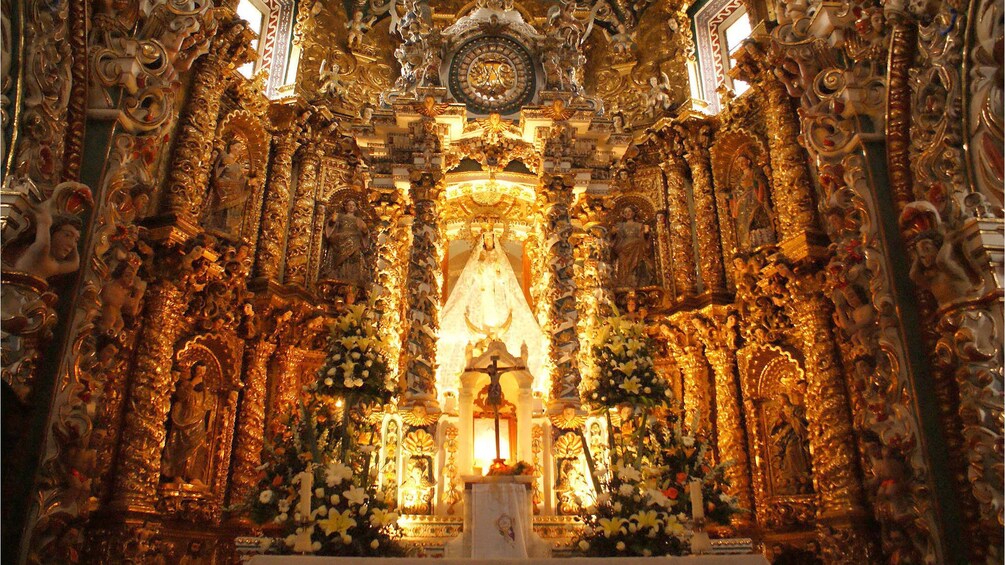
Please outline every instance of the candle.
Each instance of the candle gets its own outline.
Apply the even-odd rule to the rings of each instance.
[[[311,502],[313,483],[313,474],[310,470],[310,465],[307,470],[299,474],[300,486],[300,499],[298,508],[301,514],[303,521],[310,521],[311,515]]]
[[[701,489],[701,482],[696,480],[690,483],[690,496],[692,508],[692,513],[694,520],[704,519],[705,515]]]

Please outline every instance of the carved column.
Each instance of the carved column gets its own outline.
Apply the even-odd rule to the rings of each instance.
[[[260,237],[256,259],[255,276],[277,281],[280,274],[279,270],[282,260],[283,245],[289,222],[290,194],[293,157],[299,145],[296,129],[292,128],[273,138],[273,155],[270,167],[260,231]]]
[[[226,86],[224,74],[230,64],[242,64],[247,56],[246,22],[240,19],[231,21],[225,29],[217,33],[207,54],[198,61],[193,71],[194,75],[185,114],[180,124],[165,194],[164,211],[191,225],[197,225],[205,199],[222,94]]]
[[[440,237],[438,201],[443,189],[441,173],[415,170],[410,177],[410,195],[414,204],[415,214],[412,224],[413,242],[410,251],[406,282],[408,293],[407,325],[403,339],[404,394],[403,403],[406,407],[423,407],[427,413],[438,413],[439,409],[435,386],[436,333],[439,326],[440,291],[439,270]]]
[[[560,176],[546,176],[539,191],[543,198],[543,236],[550,288],[549,293],[548,317],[551,336],[550,353],[553,369],[549,414],[556,425],[563,428],[561,416],[569,407],[578,412],[580,405],[579,386],[581,379],[578,364],[579,341],[576,331],[578,316],[575,299],[576,287],[573,277],[573,251],[570,241],[572,228],[568,211],[572,196],[572,183]]]
[[[319,150],[315,143],[311,142],[303,148],[295,197],[293,202],[286,244],[286,259],[284,283],[305,286],[307,279],[307,264],[309,256],[310,238],[321,158]]]
[[[276,349],[276,344],[266,339],[259,339],[246,349],[244,357],[245,377],[238,422],[238,433],[234,451],[230,498],[230,504],[240,504],[257,485],[257,469],[261,464],[261,452],[264,444],[265,426],[265,406],[268,375],[268,363]]]
[[[805,235],[807,231],[816,231],[816,221],[812,193],[812,182],[807,165],[808,156],[800,144],[800,124],[790,99],[781,83],[772,75],[768,74],[760,83],[766,95],[765,109],[773,191],[772,195],[776,208],[781,242]]]
[[[656,246],[662,273],[661,279],[673,297],[677,295],[677,289],[676,282],[673,278],[674,264],[672,260],[669,228],[668,225],[668,213],[666,209],[661,209],[656,211],[655,216],[656,240]]]
[[[794,325],[799,331],[804,355],[807,386],[805,404],[811,444],[814,484],[818,497],[818,529],[823,555],[830,563],[869,563],[875,554],[867,528],[867,516],[862,507],[863,493],[857,470],[858,458],[847,393],[831,333],[831,310],[823,295],[813,288],[811,282],[792,279],[789,283],[805,287],[790,293],[789,312]]]
[[[592,374],[594,366],[593,350],[588,343],[601,317],[611,315],[613,300],[611,293],[609,258],[610,253],[607,227],[602,223],[605,206],[601,198],[585,198],[576,207],[575,212],[582,230],[576,234],[576,244],[574,251],[577,255],[577,265],[582,265],[574,270],[579,315],[578,322],[578,335],[584,340],[579,351],[579,361],[582,374]]]
[[[376,309],[380,314],[378,330],[387,346],[389,359],[399,359],[401,352],[401,323],[400,306],[402,299],[402,252],[407,243],[403,227],[399,225],[404,207],[399,194],[396,190],[383,190],[377,191],[372,189],[371,198],[374,210],[380,221],[376,229],[375,254],[376,259],[375,270],[376,281],[372,288],[373,297]],[[393,382],[398,382],[399,366],[396,362],[390,364],[388,378]]]
[[[687,194],[689,186],[687,164],[675,150],[681,147],[681,140],[675,136],[673,147],[663,155],[665,162],[660,166],[666,178],[670,245],[673,261],[673,278],[678,298],[695,295],[697,291],[696,269],[690,209]]]
[[[691,123],[687,129],[681,127],[687,162],[690,168],[693,181],[693,195],[695,210],[695,228],[698,234],[703,234],[698,239],[699,267],[705,293],[713,293],[726,292],[726,283],[721,242],[718,236],[718,217],[716,209],[710,159],[708,149],[711,145],[711,128],[705,123]]]
[[[686,429],[706,432],[710,431],[710,403],[705,361],[691,330],[691,313],[680,312],[675,314],[671,324],[667,329],[668,341],[673,357],[680,370],[682,378],[681,403],[683,407],[683,424]]]
[[[273,404],[273,415],[280,416],[289,413],[297,404],[297,396],[300,389],[300,379],[299,370],[304,358],[303,350],[291,344],[286,349],[274,377],[276,381],[275,386],[275,400]]]
[[[142,325],[144,332],[137,347],[135,367],[128,402],[118,462],[117,480],[112,503],[116,508],[152,512],[158,496],[157,491],[161,475],[161,454],[166,438],[165,422],[168,418],[174,386],[172,369],[174,346],[182,326],[186,302],[183,292],[172,282],[162,280],[152,286],[146,293],[147,303]]]
[[[753,501],[749,467],[748,449],[743,418],[742,398],[736,356],[738,335],[737,330],[738,319],[732,307],[710,307],[704,313],[706,317],[694,319],[699,339],[703,342],[706,357],[712,369],[715,384],[716,432],[717,446],[721,460],[731,460],[736,463],[726,470],[726,476],[731,485],[730,494],[737,497],[740,506],[753,511]],[[740,516],[741,523],[750,523],[749,516]]]

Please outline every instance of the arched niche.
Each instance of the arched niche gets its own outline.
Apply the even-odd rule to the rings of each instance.
[[[356,295],[365,292],[367,283],[373,280],[376,246],[378,218],[362,186],[343,186],[333,191],[315,207],[313,225],[311,262],[308,268],[311,275],[312,286],[320,288],[322,284],[337,284],[357,288]]]
[[[812,522],[815,514],[815,497],[810,439],[805,412],[805,375],[800,356],[794,351],[774,345],[755,344],[741,349],[738,354],[752,463],[756,468],[753,472],[758,521],[768,527],[791,527]]]
[[[617,290],[634,290],[657,286],[663,284],[656,253],[656,216],[654,206],[646,197],[635,194],[621,196],[615,200],[608,215],[607,224],[611,247],[612,286]]]
[[[528,359],[511,355],[503,342],[497,340],[490,343],[481,354],[470,359],[466,364],[467,370],[461,374],[458,395],[459,421],[458,430],[458,471],[462,476],[472,473],[476,465],[484,468],[484,461],[480,465],[475,459],[479,447],[494,449],[494,445],[481,446],[479,442],[487,437],[494,440],[494,432],[479,429],[479,424],[488,425],[493,416],[491,408],[486,405],[487,387],[491,379],[485,371],[495,361],[500,369],[508,367],[525,367],[517,370],[502,372],[499,377],[499,382],[502,387],[504,403],[500,410],[500,436],[505,439],[501,455],[502,459],[528,461],[532,460],[532,447],[533,385],[534,377],[526,368]]]
[[[257,242],[260,214],[268,164],[269,136],[261,124],[261,120],[245,110],[238,110],[228,114],[221,120],[213,148],[212,163],[209,173],[208,192],[200,220],[202,226],[213,234],[235,242],[243,241],[255,246]]]
[[[724,211],[723,217],[729,220],[725,230],[728,234],[728,246],[735,252],[748,252],[763,246],[777,243],[777,237],[768,154],[763,142],[755,135],[744,130],[735,130],[727,133],[718,139],[710,151],[715,184],[719,198],[719,208]]]
[[[185,342],[177,350],[173,367],[174,388],[166,428],[166,442],[161,454],[162,485],[161,490],[165,511],[184,514],[194,511],[214,517],[222,510],[223,499],[226,491],[238,396],[240,368],[238,356],[231,345],[214,336],[198,336]]]

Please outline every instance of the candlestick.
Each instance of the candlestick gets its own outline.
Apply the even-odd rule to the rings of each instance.
[[[692,508],[692,513],[694,520],[704,519],[705,515],[700,481],[695,480],[690,483],[690,496]]]
[[[311,518],[311,501],[313,485],[313,474],[310,470],[310,465],[307,470],[298,475],[300,482],[300,491],[299,489],[300,498],[298,508],[301,514],[303,521],[308,522]]]

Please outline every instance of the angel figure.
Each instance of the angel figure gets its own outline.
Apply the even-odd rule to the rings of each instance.
[[[631,51],[635,44],[634,40],[635,32],[628,29],[623,22],[616,25],[616,33],[612,34],[605,32],[611,44],[611,48],[614,54],[625,56],[630,55]]]
[[[38,204],[28,203],[27,212],[33,216],[36,229],[35,239],[16,260],[13,265],[13,269],[44,279],[74,272],[80,267],[80,258],[77,247],[80,239],[82,222],[74,216],[62,214],[54,214],[47,203]]]
[[[367,20],[362,19],[364,15],[362,10],[358,9],[354,13],[352,19],[345,25],[348,30],[347,47],[350,50],[357,49],[362,46],[365,33],[367,32],[375,20],[375,18],[371,18]]]
[[[648,104],[647,103],[646,115],[654,120],[660,112],[668,110],[672,104],[672,99],[671,94],[672,90],[669,78],[666,73],[661,71],[659,78],[654,76],[649,78],[650,88],[647,94]]]
[[[341,79],[342,73],[341,65],[336,61],[332,61],[329,68],[328,59],[323,59],[319,72],[319,78],[320,82],[319,93],[337,98],[341,98],[350,85],[343,83]]]

